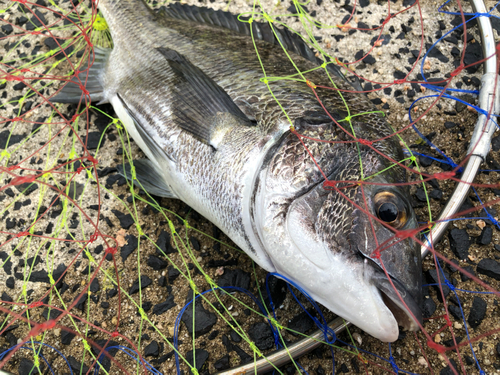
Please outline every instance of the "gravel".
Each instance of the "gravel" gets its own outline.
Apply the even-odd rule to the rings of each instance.
[[[17,185],[0,191],[4,227],[0,228],[3,246],[0,253],[5,281],[0,288],[4,309],[20,302],[16,310],[19,314],[29,304],[43,299],[45,305],[30,308],[30,318],[37,323],[62,315],[47,305],[62,306],[54,290],[48,298],[52,273],[59,294],[66,305],[77,302],[72,312],[89,324],[72,322],[67,315],[57,323],[72,330],[47,331],[44,342],[64,351],[74,372],[79,373],[84,351],[81,331],[88,341],[112,346],[129,344],[119,336],[107,343],[115,329],[136,344],[146,334],[139,349],[161,373],[175,373],[174,351],[170,349],[175,319],[193,293],[185,275],[190,275],[199,291],[210,289],[204,275],[209,275],[218,285],[237,286],[250,290],[270,309],[272,299],[278,322],[299,332],[310,332],[312,325],[282,280],[270,277],[270,297],[265,287],[265,272],[250,262],[222,233],[189,207],[172,200],[158,199],[166,215],[143,202],[151,200],[143,194],[135,197],[137,213],[124,178],[117,173],[116,167],[127,152],[134,159],[144,158],[133,142],[131,149],[120,141],[116,127],[105,114],[114,115],[110,105],[104,105],[77,120],[80,126],[72,130],[86,142],[91,155],[97,158],[100,190],[86,172],[92,173],[92,162],[84,156],[81,148],[76,147],[77,160],[39,180],[64,189],[68,182],[65,168],[88,168],[75,175],[79,206],[85,207],[86,218],[74,205],[53,200],[54,190],[39,200],[47,186],[41,183]],[[342,61],[350,62],[363,58],[359,65],[348,65],[367,80],[361,83],[368,90],[378,90],[368,95],[397,130],[410,124],[408,113],[413,100],[433,92],[422,85],[424,78],[437,84],[458,66],[463,47],[461,31],[451,32],[427,57],[428,69],[409,72],[418,55],[420,20],[416,6],[388,21],[379,38],[380,31],[326,29],[312,28],[322,48]],[[195,305],[194,320],[195,349],[193,353],[193,305],[183,313],[180,335],[180,352],[203,373],[211,373],[254,360],[250,345],[227,322],[239,327],[260,350],[274,350],[274,341],[269,325],[252,300],[242,293],[227,294],[220,292],[205,294],[210,303],[198,299]],[[32,108],[33,115],[26,121],[4,122],[0,137],[0,149],[8,151],[13,157],[2,156],[2,164],[7,167],[22,162],[23,176],[66,163],[72,142],[60,147],[68,129],[61,117],[36,98],[27,98],[21,106],[18,99],[29,91],[28,82],[3,82],[0,78],[0,119],[12,119]],[[448,258],[458,258],[446,276],[456,288],[474,291],[488,291],[473,278],[456,274],[459,266],[496,290],[500,290],[499,231],[491,220],[477,220],[487,214],[476,210],[465,215],[469,220],[452,222],[448,233],[435,249]],[[415,126],[457,163],[463,159],[477,114],[462,105],[442,98]],[[60,19],[41,7],[33,15],[18,2],[7,12],[14,27],[0,20],[0,48],[4,63],[12,58],[34,59],[71,35],[63,29],[51,35],[31,35],[17,45],[2,37],[17,35],[20,27],[33,31],[39,22],[34,15],[53,23]],[[465,322],[448,286],[443,285],[451,317],[456,336],[465,337],[464,322],[472,329],[472,338],[498,328],[498,297],[458,292],[466,318]],[[354,16],[350,17],[353,1],[316,0],[306,5],[307,12],[326,24],[335,26],[349,19],[350,26],[364,29],[378,27],[387,16],[387,4],[360,0]],[[453,190],[455,181],[430,181],[426,183],[430,204],[421,185],[409,187],[415,198],[419,223],[435,219]],[[441,318],[444,308],[440,290],[430,288],[424,301],[425,327],[433,339],[442,343],[452,342],[450,330],[445,329],[438,340],[434,334],[448,323]],[[421,142],[411,129],[401,135],[411,149],[424,155],[417,157],[422,171],[430,175],[451,168],[435,149]],[[450,21],[459,22],[458,18],[437,13],[437,5],[420,2],[426,34],[424,52],[449,29]],[[413,335],[408,334],[392,345],[393,355],[399,368],[415,373],[429,371],[420,364],[418,344]],[[479,362],[486,373],[500,372],[500,343],[491,334],[472,344]],[[389,365],[367,355],[373,363],[364,364],[355,353],[335,349],[336,373],[376,372]],[[329,348],[323,346],[298,362],[310,373],[331,373],[332,363]],[[351,343],[351,335],[358,334],[362,339],[361,348],[388,359],[388,347],[354,327],[349,332],[339,335],[339,339]],[[497,172],[484,172],[477,176],[477,189],[483,203],[498,199],[498,186],[490,189],[481,186],[498,183],[500,179]],[[29,334],[29,327],[19,319],[0,336],[0,348],[10,347]],[[450,87],[476,91],[480,85],[480,69],[469,67],[455,78]],[[33,366],[31,351],[19,351],[4,369],[28,374]],[[467,29],[469,39],[464,58],[465,65],[483,58],[476,28]],[[435,373],[453,373],[447,362],[425,343],[427,339],[419,332],[419,337]],[[215,2],[191,2],[234,12],[251,10],[251,4],[241,0]],[[484,168],[493,169],[499,162],[500,136],[496,136]],[[66,362],[44,347],[43,353],[60,373],[69,372]],[[116,349],[108,351],[130,373],[136,372],[136,364]],[[461,350],[466,373],[473,373],[478,370],[466,344]],[[430,257],[423,261],[427,282],[437,282],[435,261]],[[24,231],[35,219],[39,219],[29,243],[11,235]],[[432,103],[425,98],[410,109],[413,119]],[[391,13],[395,14],[416,0],[391,1]],[[77,113],[76,105],[57,107],[68,120]],[[392,82],[406,77],[417,82],[386,87],[375,82]],[[471,192],[462,209],[480,208],[479,202]],[[282,21],[303,32],[298,17],[282,17]],[[275,14],[286,14],[290,2],[271,5]],[[108,357],[102,357],[103,368],[121,373]],[[114,259],[106,249],[116,240],[122,241]],[[152,323],[145,322],[137,312],[140,305]],[[298,339],[285,330],[280,331],[287,342]],[[100,268],[93,282],[88,276],[102,260]],[[109,242],[91,236],[97,228]],[[447,350],[454,368],[458,362],[455,354]],[[487,209],[493,218],[497,216],[498,205]],[[53,74],[70,70],[64,63]],[[87,241],[90,257],[84,254],[82,244]],[[294,372],[295,366],[281,368],[283,373]],[[46,87],[43,95],[52,95],[55,89]],[[86,353],[84,369],[93,362]],[[54,137],[50,151],[43,144]],[[63,53],[58,53],[53,61],[62,61]],[[141,276],[141,294],[138,286],[139,268]],[[327,320],[333,315],[323,309]],[[462,96],[469,103],[477,99]],[[63,217],[68,226],[59,226]],[[58,239],[44,243],[45,237]],[[303,296],[298,299],[309,308]],[[47,67],[40,63],[40,74]],[[60,2],[64,8],[71,2]],[[192,255],[184,251],[188,245]],[[177,247],[184,250],[182,258]]]

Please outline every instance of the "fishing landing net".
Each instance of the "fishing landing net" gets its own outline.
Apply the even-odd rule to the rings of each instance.
[[[384,373],[500,373],[499,310],[500,251],[498,214],[500,155],[500,137],[494,137],[488,154],[458,214],[443,219],[451,223],[442,240],[430,248],[431,255],[424,259],[424,325],[419,333],[403,333],[395,343],[384,344],[351,325],[336,335],[326,324],[336,317],[306,297],[299,287],[264,272],[215,227],[182,202],[150,196],[118,175],[116,165],[129,163],[142,155],[109,105],[96,106],[83,97],[80,105],[53,104],[48,100],[78,72],[87,70],[93,46],[112,47],[106,22],[99,14],[95,2],[69,0],[5,1],[0,2],[0,276],[0,369],[18,374],[216,373],[251,363],[249,373],[255,373],[258,361],[283,348],[285,353],[296,341],[310,338],[313,331],[320,328],[322,345],[305,355],[273,368],[279,374]],[[386,116],[405,152],[404,159],[390,162],[406,169],[420,228],[410,232],[395,231],[394,241],[410,236],[423,243],[464,170],[475,122],[481,113],[497,123],[493,106],[486,110],[478,106],[483,63],[495,56],[483,56],[478,18],[490,18],[497,40],[500,24],[497,3],[486,0],[484,12],[475,12],[468,1],[451,1],[441,4],[414,0],[380,1],[318,0],[311,2],[247,3],[243,1],[195,3],[240,14],[300,33],[325,63],[338,65],[347,77],[356,77],[381,116]],[[308,82],[299,71],[296,77],[314,92],[321,85],[335,89],[334,82]],[[377,141],[352,138],[359,146],[373,148]],[[345,181],[329,181],[325,187],[342,191]],[[348,131],[352,116],[347,105],[348,116],[338,123]],[[262,76],[272,91],[271,80],[290,78]],[[361,188],[371,181],[368,175],[357,181]],[[377,251],[381,253],[388,244],[379,244]]]

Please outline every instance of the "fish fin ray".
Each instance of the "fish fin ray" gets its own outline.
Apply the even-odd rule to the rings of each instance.
[[[249,126],[256,125],[241,110],[224,90],[201,70],[192,64],[183,56],[173,50],[162,48],[156,49],[166,58],[176,77],[176,82],[173,88],[174,94],[174,114],[176,118],[176,122],[181,128],[217,149],[220,139],[220,132],[221,128],[229,129],[231,124],[238,124]]]
[[[159,17],[193,21],[200,23],[204,23],[225,28],[248,36],[253,35],[254,38],[266,41],[272,44],[281,45],[288,51],[298,54],[312,62],[320,65],[324,62],[315,56],[315,54],[305,41],[298,35],[286,28],[270,27],[268,23],[263,23],[254,21],[250,23],[240,21],[237,15],[228,12],[183,4],[177,2],[169,4],[167,7],[162,6],[158,13]],[[327,68],[329,72],[351,84],[346,78],[337,65],[328,63]],[[241,16],[242,21],[250,18]],[[252,27],[252,34],[249,28]]]
[[[141,125],[137,118],[135,117],[134,113],[126,102],[119,93],[117,96],[121,103],[124,109],[128,115],[132,120],[135,126],[135,128],[141,139],[145,145],[152,154],[152,155],[148,157],[152,157],[158,160],[161,160],[166,157],[171,160],[172,160],[161,148],[154,140],[145,130]]]
[[[134,183],[139,185],[144,190],[150,194],[167,198],[179,199],[170,189],[166,184],[163,178],[157,169],[157,168],[153,162],[147,159],[142,159],[138,160],[134,160],[133,163],[136,180],[133,179],[132,166],[128,163],[124,165],[117,165],[118,173]]]
[[[106,103],[107,101],[104,97],[102,85],[99,78],[105,68],[105,66],[111,50],[106,48],[94,47],[94,64],[89,68],[87,62],[82,66],[78,75],[73,77],[61,90],[59,93],[50,99],[51,102],[64,103],[78,103],[85,100],[82,89],[82,84],[88,92],[93,102]]]

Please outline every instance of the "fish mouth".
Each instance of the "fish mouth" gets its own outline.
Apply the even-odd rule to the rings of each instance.
[[[423,316],[421,308],[417,301],[405,287],[399,281],[392,277],[389,280],[386,275],[382,270],[376,269],[372,266],[373,272],[370,277],[372,284],[379,290],[383,302],[393,315],[399,325],[406,331],[418,331],[423,323]],[[366,258],[365,263],[369,262]]]

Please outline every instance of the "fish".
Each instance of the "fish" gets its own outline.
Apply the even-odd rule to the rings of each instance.
[[[378,113],[366,95],[354,92],[359,83],[345,77],[336,64],[318,59],[313,51],[301,37],[285,29],[221,11],[175,3],[154,12],[143,0],[99,0],[99,9],[107,22],[113,41],[113,49],[94,47],[93,61],[52,97],[52,102],[77,103],[86,98],[95,103],[110,103],[128,132],[147,157],[120,168],[121,173],[152,195],[182,200],[218,227],[258,265],[296,284],[317,302],[384,343],[398,340],[400,330],[417,331],[422,325],[422,276],[420,252],[415,236],[396,237],[396,233],[409,233],[417,228],[416,216],[411,205],[405,169],[390,160],[403,160],[402,149],[386,119]]]

